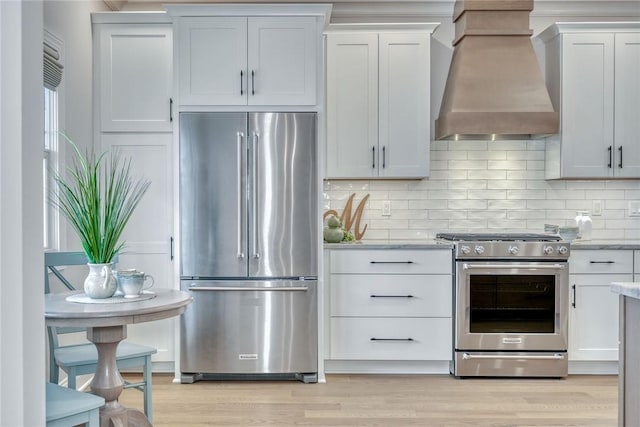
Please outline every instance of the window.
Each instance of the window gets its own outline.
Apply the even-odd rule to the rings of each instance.
[[[58,172],[58,93],[54,90],[44,87],[44,155],[43,159],[44,213],[44,234],[43,238],[45,250],[58,249],[58,211],[51,204],[49,200],[50,193],[55,184],[51,175],[51,171]]]
[[[51,172],[58,172],[60,155],[58,142],[60,115],[60,105],[62,73],[63,68],[60,58],[60,53],[63,45],[61,40],[45,30],[43,48],[43,95],[44,105],[43,178],[43,209],[44,233],[43,238],[44,250],[50,250],[59,249],[60,245],[59,215],[57,209],[50,203],[50,193],[55,190],[55,183]]]

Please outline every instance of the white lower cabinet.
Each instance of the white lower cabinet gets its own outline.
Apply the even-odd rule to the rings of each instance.
[[[574,250],[570,259],[570,290],[569,339],[568,348],[570,361],[618,361],[618,344],[619,305],[618,295],[610,291],[610,284],[617,281],[626,282],[633,280],[633,250]]]
[[[427,249],[417,250],[391,249],[339,249],[329,251],[329,313],[328,331],[330,335],[328,359],[338,361],[386,361],[443,362],[443,367],[452,357],[452,250]]]
[[[331,322],[331,358],[336,359],[379,360],[449,360],[451,356],[451,318],[411,318],[401,317],[397,318],[339,317],[332,317]]]

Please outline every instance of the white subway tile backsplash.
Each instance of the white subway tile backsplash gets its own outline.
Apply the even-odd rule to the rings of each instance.
[[[509,209],[514,210],[518,209],[521,210],[527,208],[525,200],[489,200],[487,209],[492,210]]]
[[[431,169],[429,178],[421,180],[328,180],[323,183],[323,210],[334,209],[341,213],[348,198],[355,192],[352,215],[365,194],[371,195],[363,212],[362,225],[368,225],[364,238],[373,240],[384,239],[427,239],[442,231],[470,231],[479,232],[495,230],[503,231],[542,232],[545,224],[572,225],[577,211],[592,210],[594,200],[602,200],[602,216],[593,216],[593,240],[640,239],[640,218],[628,217],[628,201],[640,199],[640,180],[545,180],[544,161],[545,140],[525,141],[433,141],[431,145]],[[382,216],[382,203],[385,199],[391,201],[391,216]]]
[[[522,160],[515,161],[511,160],[499,161],[489,160],[487,166],[488,170],[521,170],[526,168],[527,162]]]
[[[447,165],[449,170],[456,170],[460,169],[465,170],[487,170],[488,161],[482,160],[450,160]]]
[[[483,171],[479,170],[469,170],[468,175],[469,179],[499,180],[503,180],[507,179],[507,171],[503,170],[490,170],[492,171],[486,170]]]

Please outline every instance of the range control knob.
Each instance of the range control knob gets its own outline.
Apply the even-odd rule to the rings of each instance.
[[[510,246],[508,249],[509,253],[515,255],[519,253],[519,247],[517,246]]]
[[[565,246],[558,246],[557,251],[559,253],[563,255],[567,254],[568,250],[569,249]]]
[[[460,251],[464,254],[468,254],[472,251],[471,250],[469,246],[462,245],[460,249]]]
[[[543,252],[546,254],[552,254],[554,252],[554,248],[551,246],[546,246],[543,248]]]
[[[483,254],[485,252],[485,248],[484,247],[480,245],[476,245],[475,248],[475,252],[478,254]]]

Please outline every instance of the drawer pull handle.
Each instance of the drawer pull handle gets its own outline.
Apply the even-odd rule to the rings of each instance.
[[[613,264],[616,262],[614,261],[590,261],[591,264]]]
[[[369,339],[372,341],[407,341],[411,342],[415,340],[412,338],[377,338],[373,337]]]
[[[414,296],[409,294],[410,295],[377,295],[374,294],[370,295],[370,298],[414,298]]]
[[[413,261],[370,261],[370,264],[413,264]]]

